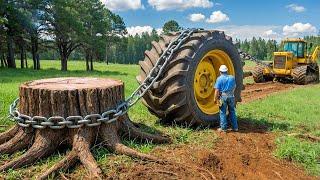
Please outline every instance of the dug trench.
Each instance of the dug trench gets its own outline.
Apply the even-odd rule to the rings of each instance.
[[[317,179],[317,177],[312,177],[301,167],[288,161],[277,159],[272,155],[276,147],[275,142],[276,134],[268,130],[268,126],[249,122],[242,118],[239,122],[241,127],[239,132],[235,132],[222,134],[213,129],[209,130],[212,136],[217,135],[217,139],[205,143],[200,145],[192,143],[174,144],[156,147],[151,152],[152,155],[178,163],[182,166],[172,165],[166,165],[150,162],[136,161],[132,163],[124,163],[114,167],[114,170],[109,172],[110,179]],[[246,85],[246,89],[242,93],[243,99],[243,103],[245,103],[266,97],[273,93],[301,87],[296,85],[269,82],[267,83]],[[212,144],[213,146],[208,146],[205,144]]]

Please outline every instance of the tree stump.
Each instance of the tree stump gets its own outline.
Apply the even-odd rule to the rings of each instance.
[[[41,129],[30,127],[20,127],[18,124],[6,132],[0,134],[0,154],[5,153],[11,154],[19,150],[29,148],[24,155],[5,164],[0,167],[0,172],[13,168],[18,168],[32,163],[53,153],[56,149],[62,145],[68,145],[73,148],[64,158],[41,175],[38,179],[45,179],[50,175],[58,171],[67,169],[79,161],[86,167],[91,177],[98,178],[102,178],[102,172],[90,151],[91,147],[100,144],[119,154],[124,154],[129,156],[146,160],[153,160],[158,161],[156,157],[138,152],[126,146],[121,143],[120,135],[125,134],[127,137],[150,141],[156,143],[162,143],[171,142],[170,138],[160,135],[149,134],[139,130],[126,114],[116,121],[109,123],[102,122],[101,125],[90,127],[86,125],[74,129],[66,127],[62,129],[52,129],[48,127]],[[100,114],[110,109],[113,109],[124,100],[124,86],[122,82],[118,80],[97,78],[53,78],[33,81],[25,83],[20,86],[20,100],[19,109],[20,113],[33,117],[38,116],[42,116],[48,118],[54,116],[61,116],[65,118],[69,116],[85,116],[89,114]],[[96,119],[91,119],[92,123],[96,123]]]

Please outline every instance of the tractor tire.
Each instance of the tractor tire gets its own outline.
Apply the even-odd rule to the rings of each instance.
[[[252,73],[253,78],[255,83],[262,83],[266,81],[266,80],[263,74],[264,67],[260,65],[256,65]]]
[[[171,60],[167,65],[159,79],[156,82],[143,97],[142,102],[147,107],[150,112],[159,118],[161,123],[169,124],[173,123],[185,126],[196,126],[201,125],[206,126],[214,124],[219,121],[219,111],[214,113],[209,114],[203,111],[198,103],[194,84],[196,81],[197,76],[195,74],[199,64],[207,54],[213,50],[222,51],[227,54],[229,63],[233,65],[236,82],[235,98],[237,102],[241,101],[241,91],[243,84],[243,72],[241,60],[237,50],[233,44],[231,37],[225,35],[224,32],[218,31],[199,31],[201,32],[194,33],[180,48],[173,56]],[[159,42],[152,42],[152,49],[145,51],[145,56],[144,60],[139,62],[141,69],[141,73],[136,77],[140,85],[156,63],[158,59],[173,39],[179,35],[178,33],[166,35],[161,36]],[[222,58],[218,57],[209,60],[213,62],[212,67],[217,68],[214,64],[220,63]],[[219,72],[215,71],[216,78],[219,76]],[[215,80],[210,79],[212,83],[212,87]],[[208,101],[208,103],[214,103]]]
[[[293,80],[295,84],[303,85],[307,84],[307,74],[308,66],[306,65],[302,66],[300,66],[293,69],[292,74]]]

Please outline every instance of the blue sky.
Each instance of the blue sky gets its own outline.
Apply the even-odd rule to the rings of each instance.
[[[172,19],[176,20],[182,27],[199,27],[207,29],[217,29],[226,31],[226,33],[241,39],[250,38],[253,36],[260,36],[264,38],[276,39],[280,39],[284,37],[294,36],[296,37],[305,35],[318,34],[320,27],[320,0],[270,0],[266,1],[252,0],[221,0],[217,1],[211,0],[103,0],[107,7],[116,13],[122,16],[128,28],[129,32],[134,34],[144,31],[148,31],[152,28],[158,29],[162,27],[165,22]]]

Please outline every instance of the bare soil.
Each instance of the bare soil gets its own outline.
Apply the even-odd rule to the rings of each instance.
[[[286,91],[297,87],[301,87],[300,85],[290,84],[286,84],[278,82],[268,82],[264,83],[259,83],[249,84],[245,85],[245,90],[243,90],[241,95],[242,97],[242,103],[247,103],[256,100],[264,98],[274,93],[280,92],[282,91]]]
[[[118,166],[118,174],[112,174],[112,179],[317,179],[317,177],[311,177],[301,168],[288,161],[280,160],[273,157],[272,153],[275,147],[274,141],[275,137],[274,133],[267,132],[267,127],[259,126],[247,122],[241,121],[241,130],[238,132],[219,133],[215,130],[212,132],[218,134],[219,138],[217,142],[211,142],[216,144],[216,148],[212,149],[204,147],[197,147],[193,145],[181,145],[163,148],[157,148],[153,150],[152,154],[159,157],[173,161],[179,164],[169,164],[148,163],[139,161],[129,166]]]
[[[302,168],[288,161],[276,159],[272,154],[275,147],[275,134],[268,131],[266,126],[253,124],[243,120],[239,122],[241,128],[239,132],[235,132],[219,133],[216,129],[211,132],[218,135],[218,140],[213,142],[216,147],[211,149],[204,146],[199,147],[192,144],[176,145],[172,145],[164,147],[158,147],[153,150],[151,154],[169,161],[168,163],[161,164],[152,162],[148,163],[140,161],[134,163],[130,165],[120,165],[112,172],[117,172],[108,175],[113,179],[316,179],[319,177],[313,177],[307,174]],[[266,97],[272,93],[283,91],[294,88],[299,86],[291,84],[270,83],[247,85],[242,95],[244,103],[259,99]]]

